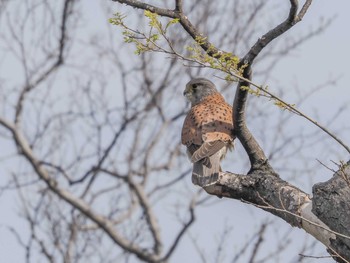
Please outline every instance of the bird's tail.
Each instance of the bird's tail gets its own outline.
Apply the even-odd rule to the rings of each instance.
[[[221,171],[220,162],[220,158],[222,154],[220,150],[218,152],[209,157],[211,166],[209,168],[200,161],[193,163],[192,182],[193,184],[201,186],[201,187],[209,185],[214,183],[218,180],[219,176],[219,172]]]

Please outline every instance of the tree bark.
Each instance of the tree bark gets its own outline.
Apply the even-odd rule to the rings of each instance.
[[[328,251],[333,255],[336,250],[343,259],[350,260],[350,186],[350,161],[345,166],[341,167],[333,176],[330,180],[313,185],[313,207],[312,212],[333,230],[347,236],[347,238],[342,236],[336,235],[336,239],[331,239],[331,244]],[[338,261],[342,263],[347,261]]]
[[[303,229],[324,244],[335,260],[339,262],[349,262],[350,258],[350,170],[349,164],[339,169],[329,181],[316,184],[313,188],[313,198],[301,190],[280,178],[266,162],[259,170],[254,170],[250,173],[246,175],[235,174],[228,172],[220,173],[218,180],[216,182],[203,187],[208,193],[220,197],[236,199],[249,203],[273,214],[283,219],[292,226]]]

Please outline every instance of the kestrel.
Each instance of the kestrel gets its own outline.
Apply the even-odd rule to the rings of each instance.
[[[182,130],[181,139],[182,143],[187,147],[187,152],[192,163],[193,163],[192,182],[197,185],[204,186],[216,181],[221,170],[220,161],[225,157],[227,150],[233,148],[233,141],[235,137],[233,133],[234,125],[233,127],[232,107],[226,103],[224,98],[217,90],[214,84],[210,81],[204,78],[196,78],[187,83],[184,94],[191,103],[191,108],[185,119]]]

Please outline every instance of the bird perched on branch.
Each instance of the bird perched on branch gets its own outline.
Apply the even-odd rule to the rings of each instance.
[[[233,133],[233,119],[232,115],[233,111],[232,107],[226,103],[224,98],[217,90],[214,84],[206,78],[196,78],[187,83],[184,94],[191,103],[191,108],[185,119],[182,130],[181,139],[182,143],[187,147],[187,152],[192,163],[193,163],[192,182],[197,185],[204,186],[212,183],[216,181],[221,170],[220,161],[225,157],[227,150],[233,148],[233,141],[235,137]]]

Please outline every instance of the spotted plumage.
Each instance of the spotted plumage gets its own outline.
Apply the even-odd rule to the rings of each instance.
[[[232,107],[226,103],[224,98],[216,89],[214,84],[210,81],[204,78],[198,78],[190,81],[186,86],[184,94],[191,103],[191,109],[185,119],[182,131],[181,142],[187,147],[187,151],[193,165],[192,182],[201,186],[206,185],[216,180],[221,169],[220,165],[220,161],[225,155],[228,149],[232,148],[234,139],[233,130]]]

